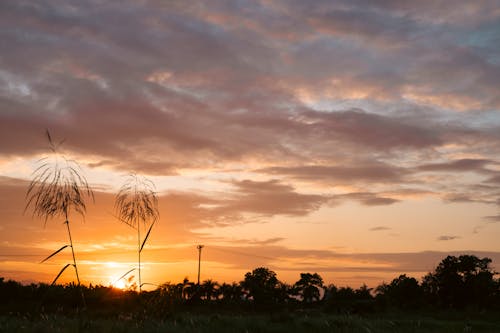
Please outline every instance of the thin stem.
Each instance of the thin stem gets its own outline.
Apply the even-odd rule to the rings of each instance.
[[[140,294],[142,290],[141,273],[141,246],[140,229],[140,225],[139,221],[137,221],[138,243],[138,265],[139,283],[139,288]]]
[[[66,224],[69,238],[70,242],[71,252],[72,250],[73,265],[75,269],[76,276],[78,284],[81,294],[84,308],[86,308],[86,303],[82,288],[81,287],[76,260],[72,238],[69,225],[69,221],[67,218],[67,214],[65,214],[66,216],[66,221],[63,223]]]

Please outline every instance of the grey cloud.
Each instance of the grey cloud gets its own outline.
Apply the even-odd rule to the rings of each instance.
[[[238,244],[240,245],[245,244],[245,246],[268,246],[281,242],[287,238],[280,237],[276,237],[265,239],[244,239],[246,238],[238,239],[228,239],[221,237],[203,237],[204,240],[211,241],[226,243],[231,243]]]
[[[459,236],[446,235],[442,235],[437,238],[438,241],[448,241],[460,238]]]
[[[496,175],[490,178],[486,181],[487,183],[500,184],[500,174],[499,174],[497,175]]]
[[[358,70],[351,76],[356,82],[370,76],[379,80],[389,76],[400,82],[385,81],[397,95],[399,83],[408,83],[404,73],[409,64],[414,63],[412,53],[422,47],[412,36],[424,33],[432,46],[441,40],[435,40],[436,31],[426,32],[427,24],[420,24],[422,16],[415,19],[412,13],[420,11],[419,6],[400,6],[396,4],[380,4],[381,10],[372,5],[318,3],[314,5],[292,4],[265,4],[250,2],[239,5],[217,2],[207,6],[202,3],[183,6],[154,2],[137,3],[103,4],[96,6],[70,6],[63,3],[47,5],[39,5],[4,2],[4,24],[9,28],[16,23],[16,29],[5,30],[10,42],[19,45],[18,50],[25,48],[40,54],[41,61],[63,58],[72,59],[100,75],[117,87],[137,87],[134,81],[150,72],[167,65],[174,74],[182,76],[188,73],[213,73],[215,67],[230,75],[222,80],[208,80],[204,87],[216,85],[219,90],[266,82],[257,76],[264,74],[270,75],[278,80],[291,80],[315,69],[311,63],[301,75],[288,75],[305,60],[295,58],[293,62],[282,61],[293,59],[287,56],[297,43],[276,43],[274,39],[281,35],[285,36],[296,33],[304,40],[321,37],[318,27],[310,26],[303,17],[329,22],[333,20],[321,20],[321,13],[328,13],[335,17],[336,30],[365,36],[367,40],[383,39],[390,35],[393,40],[404,41],[407,48],[395,57],[398,61],[387,61],[377,52],[359,52],[358,48],[345,55],[367,54],[358,61],[347,66],[330,67],[335,63],[352,57],[335,57],[338,61],[328,61],[328,68],[324,69],[324,80],[339,75],[338,70],[347,67],[347,71]],[[471,6],[461,2],[456,8],[466,7],[465,12],[478,8],[475,12],[487,13],[488,4]],[[373,68],[360,67],[364,63],[372,63],[382,61],[384,71],[373,76]],[[12,68],[23,69],[23,61],[13,55],[5,57]],[[31,43],[19,44],[20,36],[31,36]],[[437,29],[448,35],[449,26],[436,24]],[[348,43],[340,44],[340,49],[348,48],[350,41],[347,37]],[[233,22],[244,23],[235,29]],[[228,66],[239,71],[227,71]],[[428,48],[433,54],[440,51]],[[50,48],[44,47],[44,43],[54,46]],[[316,53],[329,53],[327,49]],[[376,80],[368,79],[372,86]],[[128,25],[119,24],[126,20]]]
[[[266,215],[292,215],[299,216],[306,215],[311,212],[318,209],[323,203],[327,202],[328,198],[320,195],[301,194],[296,192],[292,186],[283,184],[275,180],[260,182],[248,180],[234,181],[233,184],[236,188],[236,194],[234,197],[221,201],[221,206],[215,210],[220,214],[251,213]]]
[[[374,193],[364,192],[335,195],[326,195],[304,194],[296,191],[294,187],[275,180],[265,181],[258,181],[245,180],[230,182],[236,188],[231,192],[227,193],[222,196],[215,194],[194,195],[189,193],[168,194],[160,198],[163,202],[181,205],[185,215],[187,213],[186,224],[194,227],[200,224],[206,225],[227,226],[243,223],[257,223],[264,222],[267,217],[279,215],[286,216],[305,216],[319,209],[324,204],[335,204],[349,200],[356,201],[366,206],[389,205],[398,202],[396,199],[380,196]],[[258,242],[263,245],[276,242],[282,239],[278,238]],[[178,211],[174,207],[169,204],[167,211],[171,210]]]
[[[373,227],[368,230],[370,231],[382,231],[391,230],[391,228],[384,226],[376,226],[378,227]]]
[[[287,238],[279,237],[274,237],[276,238],[272,238],[264,240],[256,241],[257,240],[250,241],[258,245],[268,245],[277,243],[282,241],[286,239]]]
[[[498,84],[498,66],[492,52],[487,49],[473,45],[463,45],[469,41],[481,41],[486,38],[485,45],[496,45],[495,40],[488,41],[488,36],[494,36],[488,26],[489,22],[498,22],[498,16],[485,9],[494,6],[492,2],[473,5],[464,2],[456,3],[463,11],[450,10],[449,6],[385,4],[354,4],[350,2],[346,4],[318,2],[310,6],[294,4],[290,10],[314,22],[316,31],[326,31],[339,38],[322,39],[320,44],[334,45],[343,52],[353,44],[359,47],[346,57],[340,57],[332,47],[331,53],[340,61],[339,69],[327,61],[317,61],[330,50],[309,44],[310,54],[316,63],[321,63],[321,68],[334,68],[335,77],[347,83],[352,76],[356,77],[356,84],[371,86],[374,92],[373,96],[399,96],[411,93],[420,93],[427,97],[427,103],[433,98],[439,100],[438,105],[453,102],[446,98],[455,94],[455,99],[474,100],[469,106],[485,109],[498,106],[498,97],[493,88]],[[473,25],[477,30],[460,27],[466,18],[476,21]],[[453,12],[452,17],[465,16],[453,23],[459,26],[453,26],[444,19]],[[341,68],[358,71],[355,75],[338,75],[342,72]],[[324,70],[321,85],[327,84],[328,70]],[[355,61],[357,65],[341,66],[354,59],[365,60]],[[359,37],[363,43],[351,43]],[[479,16],[465,13],[480,13],[484,23]],[[364,67],[367,63],[373,65],[368,69]],[[338,42],[338,39],[351,42],[346,43]],[[450,57],[450,47],[454,56]]]
[[[439,163],[422,165],[418,167],[419,170],[426,171],[471,171],[484,171],[484,167],[492,161],[481,159],[461,159],[459,160],[452,161],[445,163]]]
[[[302,12],[321,11],[323,12],[338,8],[357,10],[372,10],[377,11],[379,15],[391,15],[404,17],[428,24],[439,24],[462,25],[477,24],[483,21],[487,22],[499,17],[495,10],[497,8],[495,0],[483,0],[475,2],[459,1],[452,7],[445,1],[422,0],[417,2],[409,0],[386,0],[374,2],[368,2],[364,0],[346,0],[333,2],[325,0],[305,4],[300,0],[284,2],[288,7],[297,8],[294,10]]]
[[[402,147],[422,148],[428,146],[434,146],[439,145],[443,142],[438,133],[431,128],[413,124],[408,124],[402,119],[364,112],[363,110],[351,110],[342,112],[309,112],[304,115],[305,119],[313,123],[312,126],[317,133],[333,136],[339,135],[345,138],[345,141],[371,146],[375,148],[383,148],[388,149]]]
[[[364,42],[376,44],[382,42],[384,46],[392,48],[406,45],[412,39],[416,38],[421,31],[427,28],[419,22],[409,16],[395,15],[390,15],[393,13],[373,10],[360,7],[356,8],[351,7],[346,9],[335,9],[327,11],[323,13],[318,12],[310,21],[315,28],[335,35],[345,36],[346,35],[361,38]]]
[[[2,157],[29,156],[44,151],[43,132],[47,127],[58,137],[68,139],[64,146],[70,153],[92,156],[94,168],[102,165],[122,171],[139,170],[148,174],[171,175],[183,168],[225,168],[228,162],[259,161],[270,167],[259,171],[266,174],[285,176],[293,180],[319,180],[328,185],[356,183],[406,185],[422,184],[432,192],[434,185],[413,175],[415,170],[460,172],[464,170],[480,171],[495,160],[500,141],[498,116],[493,111],[499,105],[497,91],[499,72],[495,34],[498,17],[491,9],[494,3],[460,1],[451,8],[442,2],[334,2],[223,2],[182,4],[158,1],[109,3],[26,2],[6,0],[0,4],[0,32],[3,48],[0,64],[0,136]],[[279,207],[282,212],[303,214],[316,208],[325,199],[304,196],[292,190],[277,186],[272,189],[297,203],[297,209]],[[365,204],[389,204],[395,201],[379,193],[349,196]],[[453,160],[441,153],[442,148],[457,145],[458,155],[478,154],[477,160]],[[449,197],[452,201],[475,200],[486,195],[481,189]],[[244,201],[227,203],[226,208],[249,210]],[[446,110],[452,101],[465,113],[451,115]],[[262,203],[253,202],[262,214],[274,211]],[[422,159],[441,162],[423,164]],[[449,192],[462,193],[461,189],[453,188]],[[324,98],[326,106],[315,104]],[[356,107],[342,107],[347,101]],[[498,183],[494,174],[490,182]]]
[[[450,202],[466,203],[471,202],[476,202],[476,200],[471,196],[467,194],[459,193],[449,193],[451,194],[447,194],[444,196],[444,200]]]
[[[473,189],[464,189],[463,192],[451,193],[443,193],[442,198],[445,202],[458,203],[480,203],[498,205],[496,198],[496,192],[488,191],[487,192],[481,191],[476,191]]]
[[[376,194],[367,192],[360,192],[356,193],[350,193],[342,195],[337,196],[337,197],[349,199],[358,201],[363,204],[368,206],[372,206],[389,205],[399,202],[399,200],[391,198],[385,197],[380,196]]]
[[[486,220],[491,223],[496,223],[500,222],[500,215],[495,215],[491,216],[488,216],[482,217]]]
[[[274,167],[257,170],[259,172],[274,175],[285,175],[299,179],[323,181],[326,180],[333,182],[344,183],[369,182],[378,183],[395,183],[403,181],[406,172],[404,169],[381,163],[373,164],[351,166],[332,166],[310,165],[291,167]]]

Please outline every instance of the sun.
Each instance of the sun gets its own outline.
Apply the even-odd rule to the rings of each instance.
[[[114,288],[121,289],[125,289],[126,287],[126,285],[123,279],[121,279],[117,281],[116,280],[113,284],[112,282],[112,287]]]

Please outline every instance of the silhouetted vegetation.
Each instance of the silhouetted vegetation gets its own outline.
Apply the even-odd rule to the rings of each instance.
[[[57,144],[53,142],[52,137],[47,129],[46,134],[48,141],[50,150],[52,154],[38,161],[39,164],[33,173],[33,178],[28,188],[26,195],[26,204],[25,211],[31,207],[33,212],[33,216],[43,218],[46,225],[48,218],[59,218],[63,219],[67,230],[69,244],[64,245],[43,260],[45,262],[65,249],[69,247],[71,249],[73,264],[69,263],[64,266],[53,280],[54,285],[61,275],[68,267],[72,266],[74,267],[78,285],[80,285],[80,280],[73,242],[71,233],[69,217],[70,212],[74,211],[84,216],[86,209],[86,199],[89,197],[94,199],[93,193],[86,180],[80,171],[80,167],[76,161],[70,160],[60,153],[58,149],[64,140]],[[85,299],[82,293],[82,299],[84,305]]]
[[[458,257],[452,256],[446,257],[437,267],[433,273],[429,273],[423,278],[422,287],[428,302],[443,307],[461,308],[474,306],[484,308],[494,305],[498,305],[499,289],[499,280],[493,279],[496,274],[490,267],[491,259],[487,258],[480,259],[472,255],[462,255]]]
[[[245,292],[245,299],[253,303],[258,307],[267,307],[276,305],[287,300],[289,288],[278,280],[275,272],[264,267],[259,267],[250,272],[246,273],[244,279],[241,283],[242,288]]]
[[[376,288],[376,298],[380,305],[386,307],[393,307],[401,309],[414,309],[422,307],[424,304],[424,290],[415,278],[408,277],[404,274],[394,279],[388,284],[383,283]]]
[[[323,280],[319,274],[315,273],[314,274],[308,273],[300,273],[301,278],[294,285],[293,294],[297,295],[301,298],[302,302],[309,304],[320,301],[321,297],[321,291],[324,291],[325,288],[323,284]]]
[[[489,332],[500,331],[500,318],[493,315],[500,310],[500,280],[495,278],[496,274],[490,267],[491,260],[470,255],[463,255],[458,257],[448,256],[431,272],[424,277],[421,284],[417,279],[403,274],[388,283],[383,283],[373,290],[364,285],[357,289],[346,287],[326,286],[318,273],[302,273],[299,280],[292,285],[281,282],[274,271],[262,266],[246,273],[241,283],[221,284],[209,279],[198,285],[186,278],[180,283],[166,283],[151,291],[122,290],[104,286],[81,286],[89,307],[84,312],[79,301],[79,288],[76,284],[60,285],[35,284],[25,285],[0,278],[0,332],[3,326],[13,328],[20,324],[14,318],[22,321],[24,326],[33,324],[33,330],[40,330],[34,322],[50,318],[57,318],[81,329],[82,321],[91,329],[112,331],[109,320],[134,323],[128,326],[120,326],[122,331],[127,332],[153,325],[152,331],[230,331],[227,327],[244,329],[250,331],[301,331],[300,327],[308,331],[332,330],[352,332],[362,331],[383,332],[425,332],[468,331],[473,326],[475,331]],[[254,318],[258,323],[243,318]]]
[[[138,259],[138,281],[139,293],[142,289],[143,284],[141,277],[141,253],[148,239],[154,224],[159,219],[158,200],[154,185],[150,180],[135,174],[131,174],[120,189],[116,197],[115,206],[118,219],[129,226],[136,230],[138,243],[137,247]],[[142,239],[141,237],[141,223],[145,229],[147,228],[146,236]],[[126,272],[123,277],[133,270]]]

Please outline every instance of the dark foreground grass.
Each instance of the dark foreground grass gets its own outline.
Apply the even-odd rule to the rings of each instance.
[[[112,333],[129,332],[211,332],[215,333],[234,332],[360,332],[366,333],[387,332],[424,332],[428,333],[467,332],[495,332],[500,333],[500,319],[474,319],[470,320],[453,318],[440,318],[409,316],[396,316],[386,315],[379,317],[374,316],[366,317],[319,314],[310,315],[285,313],[272,315],[204,315],[184,313],[164,319],[142,319],[125,316],[110,319],[102,318],[88,318],[84,315],[76,315],[72,317],[56,315],[42,315],[30,318],[26,316],[0,316],[0,332],[108,332]]]

